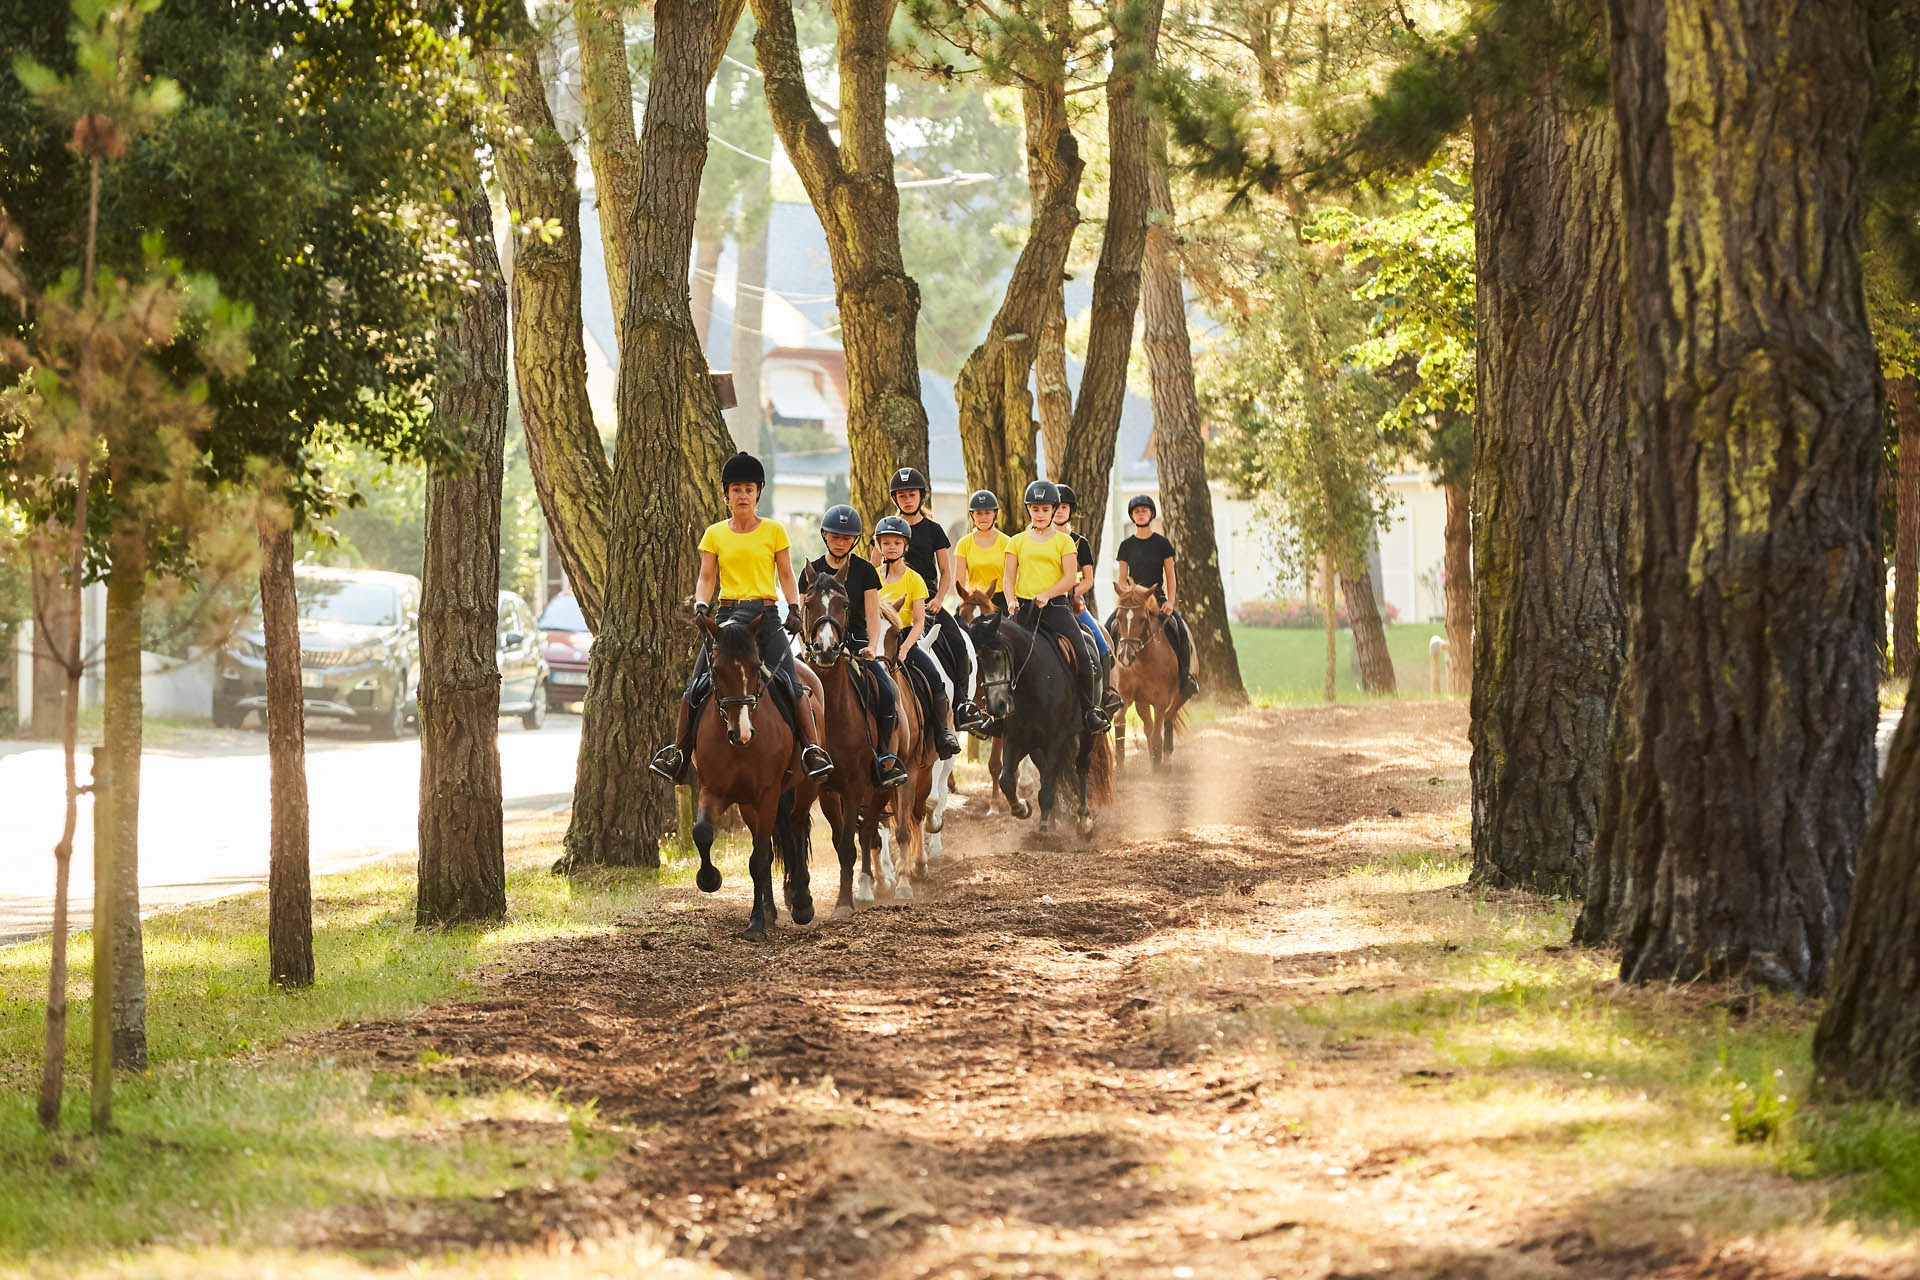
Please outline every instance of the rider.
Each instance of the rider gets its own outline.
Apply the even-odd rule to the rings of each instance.
[[[879,599],[893,608],[903,634],[900,648],[901,660],[919,668],[928,688],[936,748],[941,759],[951,759],[961,748],[952,729],[945,679],[932,655],[918,644],[927,622],[926,606],[928,592],[924,578],[905,561],[912,535],[911,526],[901,516],[886,516],[876,523],[874,540],[880,561]]]
[[[1063,638],[1078,646],[1077,678],[1085,728],[1090,733],[1104,733],[1111,727],[1098,692],[1099,661],[1097,651],[1083,629],[1076,625],[1065,602],[1079,575],[1071,537],[1052,528],[1053,514],[1060,497],[1056,484],[1038,479],[1028,486],[1024,495],[1030,526],[1011,539],[1003,568],[1003,590],[1010,615],[1020,606],[1033,606],[1031,624],[1035,630]]]
[[[904,563],[919,575],[928,588],[926,641],[961,693],[954,710],[957,726],[970,730],[983,727],[985,722],[968,696],[974,687],[969,644],[957,619],[947,612],[945,602],[953,584],[950,540],[938,521],[929,517],[925,509],[929,491],[927,479],[919,469],[909,466],[897,470],[892,477],[891,497],[910,534]]]
[[[1133,525],[1133,533],[1121,541],[1117,553],[1119,584],[1150,587],[1164,608],[1166,616],[1166,633],[1178,661],[1180,687],[1183,698],[1197,697],[1198,686],[1192,675],[1192,646],[1190,632],[1183,618],[1175,611],[1177,584],[1173,546],[1165,536],[1152,530],[1151,525],[1158,513],[1153,497],[1140,493],[1129,500],[1127,514]]]
[[[984,592],[990,595],[999,589],[1004,571],[1005,556],[1010,540],[1006,534],[997,528],[999,505],[991,490],[981,489],[974,492],[969,499],[969,510],[974,529],[957,544],[953,552],[964,566],[967,588],[971,591]]]
[[[863,531],[863,520],[853,507],[842,504],[829,508],[822,520],[822,536],[827,554],[806,564],[800,572],[799,587],[804,596],[817,576],[839,576],[848,596],[845,645],[865,660],[874,678],[868,683],[876,729],[874,772],[875,784],[887,789],[904,785],[909,779],[891,748],[897,722],[895,687],[880,662],[882,630],[879,577],[872,563],[852,551],[857,538]]]
[[[759,517],[755,511],[766,480],[762,463],[742,450],[724,464],[721,478],[730,518],[708,526],[699,544],[701,559],[693,608],[696,621],[710,614],[709,601],[718,589],[717,614],[722,622],[750,623],[755,617],[772,617],[777,606],[775,588],[787,602],[786,632],[798,632],[800,621],[797,586],[791,565],[789,540],[782,524]],[[795,725],[802,742],[801,765],[816,781],[831,772],[834,764],[820,743],[812,705],[802,694],[788,637],[778,626],[763,625],[758,639],[762,662],[784,688],[794,708]],[[649,764],[652,772],[677,784],[685,780],[699,709],[710,691],[710,645],[703,644],[681,704],[675,742],[660,749]]]
[[[1120,709],[1121,704],[1111,678],[1112,654],[1106,631],[1096,621],[1091,605],[1095,576],[1093,552],[1089,539],[1071,529],[1071,522],[1078,499],[1070,486],[1062,483],[1056,485],[1061,499],[1053,514],[1052,527],[1072,538],[1077,562],[1077,574],[1069,606],[1076,619],[1089,635],[1100,655],[1103,673],[1107,676],[1107,696],[1105,707],[1110,717]]]

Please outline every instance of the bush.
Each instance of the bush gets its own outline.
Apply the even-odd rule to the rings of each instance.
[[[1325,611],[1316,601],[1264,599],[1247,602],[1234,610],[1234,619],[1242,625],[1282,629],[1322,629],[1325,624]],[[1349,625],[1344,602],[1337,602],[1335,619],[1336,627],[1343,629]],[[1382,606],[1382,617],[1387,624],[1397,621],[1399,610],[1390,603]]]

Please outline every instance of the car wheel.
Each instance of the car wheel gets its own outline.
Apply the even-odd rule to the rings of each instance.
[[[530,706],[522,716],[522,724],[527,731],[539,731],[546,721],[549,708],[549,699],[545,683],[541,682],[535,686]]]

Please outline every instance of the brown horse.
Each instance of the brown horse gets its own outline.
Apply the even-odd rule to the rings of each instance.
[[[781,711],[764,697],[758,638],[768,618],[761,614],[748,623],[717,623],[703,615],[697,622],[712,644],[713,707],[702,714],[696,731],[693,762],[698,782],[697,811],[692,833],[701,861],[695,883],[706,894],[718,891],[723,878],[711,858],[715,819],[735,805],[753,840],[750,867],[755,899],[744,937],[760,939],[778,915],[770,878],[775,840],[779,840],[784,858],[786,895],[795,923],[805,925],[813,919],[804,827],[817,791],[798,764],[799,740]]]
[[[1172,754],[1175,730],[1185,726],[1184,699],[1180,689],[1177,657],[1166,633],[1167,615],[1151,588],[1132,585],[1117,586],[1113,639],[1116,665],[1116,687],[1123,701],[1139,714],[1153,769],[1158,770]],[[1124,707],[1113,725],[1117,765],[1125,766],[1126,720]]]
[[[958,601],[955,615],[963,625],[971,624],[975,619],[1001,612],[999,594],[986,591],[974,591],[966,587],[957,587]],[[1008,812],[1006,801],[995,781],[1000,775],[1003,752],[1003,733],[996,732],[991,738],[988,765],[987,816]],[[1038,787],[1038,770],[1029,761],[1022,765],[1018,789],[1023,798],[1030,804]],[[977,703],[983,695],[981,688],[969,691]]]
[[[875,742],[876,724],[856,686],[862,660],[847,640],[849,597],[841,577],[817,573],[802,598],[802,628],[806,663],[823,686],[826,745],[837,766],[822,788],[821,807],[831,828],[840,868],[840,885],[832,918],[845,919],[854,915],[854,867],[857,856],[863,856],[870,869],[873,852],[880,847],[880,821],[889,797],[874,781],[867,760],[886,745]],[[866,900],[872,900],[869,869]]]
[[[880,608],[887,628],[884,660],[895,688],[898,717],[893,749],[909,780],[906,785],[893,789],[888,799],[890,824],[883,836],[877,859],[864,860],[856,891],[859,901],[872,901],[876,887],[890,891],[896,902],[910,902],[914,895],[912,884],[925,876],[926,850],[925,826],[938,756],[908,665],[901,658],[901,641],[905,638],[897,616],[884,602]]]

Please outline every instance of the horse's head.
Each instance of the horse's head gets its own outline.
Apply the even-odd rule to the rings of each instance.
[[[954,616],[964,625],[973,623],[976,619],[998,612],[998,595],[989,591],[976,591],[961,585],[956,589],[959,597]]]
[[[1162,624],[1162,610],[1152,588],[1125,583],[1117,588],[1113,633],[1116,662],[1122,666],[1130,666],[1139,659],[1153,639],[1154,629]]]
[[[979,674],[979,701],[982,711],[992,719],[1003,719],[1012,714],[1014,702],[1014,678],[1013,659],[1001,631],[1007,618],[995,610],[978,617],[967,628],[975,647]]]
[[[711,662],[714,693],[723,712],[728,741],[735,746],[744,746],[753,739],[752,711],[760,699],[762,686],[759,638],[766,624],[766,614],[758,614],[747,624],[731,621],[720,624],[707,617],[701,617],[700,625],[714,645]]]
[[[840,574],[815,574],[801,600],[802,633],[808,661],[823,666],[836,662],[848,633],[849,596]]]

